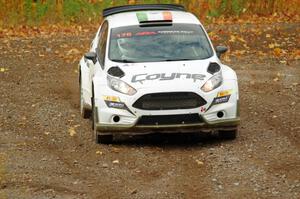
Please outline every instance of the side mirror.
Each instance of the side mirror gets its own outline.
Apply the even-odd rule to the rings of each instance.
[[[219,59],[220,58],[222,54],[226,53],[228,50],[229,49],[225,46],[217,46],[216,48],[216,52]]]
[[[93,61],[94,65],[97,61],[97,54],[94,52],[89,52],[85,54],[84,57],[85,58],[89,60]]]

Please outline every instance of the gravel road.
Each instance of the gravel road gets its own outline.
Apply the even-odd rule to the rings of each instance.
[[[188,198],[300,198],[300,66],[299,58],[288,57],[296,50],[300,50],[300,23],[276,24],[276,28],[268,24],[225,27],[221,25],[213,25],[209,27],[216,44],[221,43],[230,46],[231,52],[223,59],[237,71],[239,78],[241,109],[241,124],[238,138],[233,141],[221,140],[212,135],[198,134],[153,135],[130,137],[119,137],[114,145],[96,145],[92,140],[91,122],[80,117],[79,108],[78,77],[77,64],[80,57],[88,48],[95,30],[76,35],[60,33],[52,35],[0,37],[0,197],[11,199],[40,199],[57,198],[61,199],[136,198],[164,198],[181,199]],[[273,56],[274,44],[283,50],[284,56]]]

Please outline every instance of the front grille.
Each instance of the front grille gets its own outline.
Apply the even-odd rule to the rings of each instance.
[[[202,123],[203,121],[199,114],[182,114],[180,115],[165,115],[147,116],[142,116],[138,121],[137,125],[170,125],[189,124]]]
[[[207,102],[201,97],[195,93],[189,92],[173,92],[169,93],[159,93],[147,94],[138,99],[133,105],[133,107],[144,110],[166,110],[183,109],[187,109],[196,108],[205,105]]]

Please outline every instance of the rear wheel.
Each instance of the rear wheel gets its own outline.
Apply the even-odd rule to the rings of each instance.
[[[218,132],[218,136],[222,139],[229,140],[233,140],[237,137],[238,131],[238,129],[233,129],[235,130],[231,130],[225,131],[226,130],[221,130]]]
[[[113,135],[109,135],[109,134],[104,135],[99,132],[98,131],[96,125],[97,120],[96,117],[97,119],[97,114],[95,106],[94,96],[93,94],[92,101],[92,120],[93,136],[93,140],[95,140],[96,144],[100,144],[100,143],[104,144],[108,144],[112,143],[113,139]]]

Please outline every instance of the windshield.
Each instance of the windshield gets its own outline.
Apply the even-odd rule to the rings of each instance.
[[[200,25],[192,24],[174,24],[167,26],[150,26],[146,27],[134,26],[115,28],[111,30],[109,53],[109,59],[116,62],[152,62],[169,61],[192,60],[197,60],[206,59],[212,56],[213,54],[211,46],[203,30]]]

